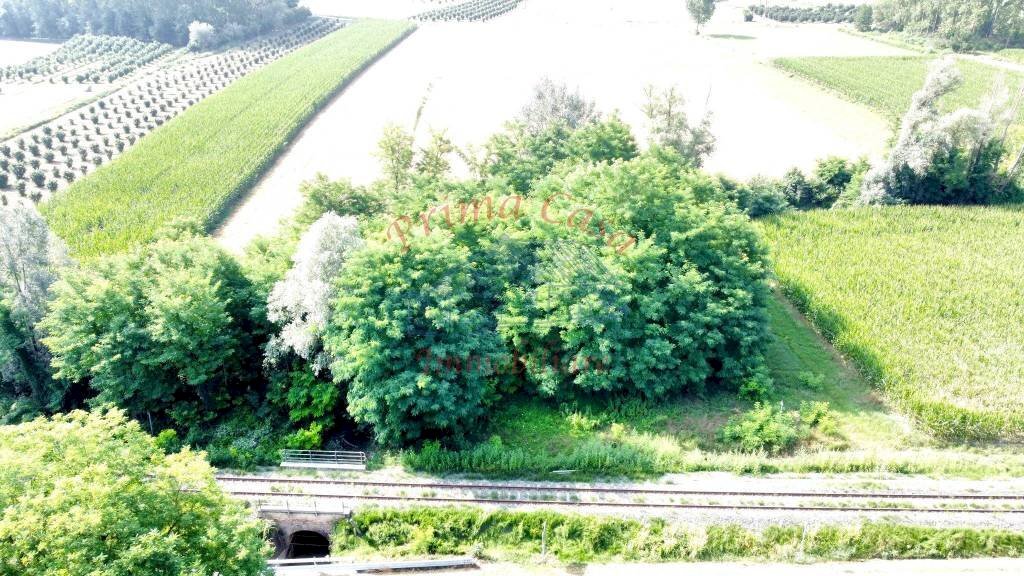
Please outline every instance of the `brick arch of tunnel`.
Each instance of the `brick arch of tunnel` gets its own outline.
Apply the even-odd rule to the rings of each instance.
[[[344,514],[302,513],[270,513],[262,511],[260,517],[272,523],[274,528],[273,537],[276,558],[296,558],[294,547],[296,536],[306,544],[313,543],[317,536],[321,538],[324,545],[329,546],[334,528],[337,523],[348,516]]]

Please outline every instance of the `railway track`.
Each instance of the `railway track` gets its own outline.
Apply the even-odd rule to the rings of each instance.
[[[421,489],[444,490],[487,490],[505,492],[595,493],[599,494],[722,497],[742,497],[813,498],[890,499],[913,500],[917,499],[944,500],[990,501],[995,500],[1024,501],[1024,494],[985,494],[963,493],[950,494],[932,493],[862,492],[725,491],[599,486],[526,484],[447,483],[443,482],[393,482],[338,479],[240,476],[216,476],[221,485],[233,483],[350,487],[358,488]]]
[[[562,485],[429,482],[395,482],[314,478],[304,479],[276,477],[219,476],[218,481],[227,492],[237,497],[262,501],[267,499],[472,504],[511,506],[554,506],[627,509],[715,510],[754,511],[898,513],[952,514],[957,513],[984,514],[1024,514],[1024,507],[1006,507],[1006,503],[1024,501],[1024,494],[1010,494],[858,492],[733,491],[670,489],[647,487],[580,486]],[[695,499],[724,498],[745,500],[731,503],[676,501],[635,501],[640,496]],[[919,502],[923,500],[933,501],[929,506],[903,507],[895,504],[900,500]],[[468,495],[442,495],[437,492],[476,492],[489,491],[492,496]],[[542,498],[509,498],[508,493],[542,493]],[[612,497],[620,500],[583,500],[582,495]],[[782,503],[749,503],[757,499],[792,500]],[[413,489],[431,491],[429,495],[409,495],[404,492]],[[892,505],[880,506],[868,500],[883,501]],[[375,492],[399,490],[398,494],[380,494]],[[621,501],[625,497],[634,497],[632,501]],[[820,501],[835,501],[823,506]],[[1005,506],[992,507],[999,501]],[[963,503],[972,503],[975,507],[967,507]],[[364,489],[361,494],[352,489]]]

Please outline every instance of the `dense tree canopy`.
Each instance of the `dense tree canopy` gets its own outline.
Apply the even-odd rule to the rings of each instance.
[[[766,337],[765,299],[766,251],[744,216],[716,203],[698,203],[695,188],[714,188],[714,183],[662,158],[645,155],[633,161],[577,169],[565,177],[552,176],[531,193],[542,198],[561,197],[550,204],[553,223],[537,223],[560,240],[546,242],[538,252],[534,282],[515,290],[498,316],[502,334],[523,354],[527,374],[545,394],[572,392],[629,392],[651,397],[712,386],[735,387],[756,372]],[[617,241],[629,234],[641,239],[634,245]]]
[[[933,35],[946,41],[956,48],[965,48],[975,46],[1005,47],[1024,43],[1024,0],[993,1],[989,0],[886,0],[874,6],[872,12],[874,29],[884,31],[896,30],[919,34]]]
[[[253,292],[237,261],[217,246],[212,239],[193,235],[193,230],[173,230],[157,241],[125,255],[105,257],[80,270],[69,271],[54,287],[55,296],[41,325],[48,334],[45,343],[51,351],[57,378],[77,382],[86,382],[95,393],[97,401],[122,406],[134,416],[169,416],[172,422],[186,427],[212,417],[231,403],[233,394],[245,390],[247,384],[259,379],[260,352],[263,329],[252,319]]]
[[[371,425],[379,442],[394,444],[441,435],[464,435],[481,416],[494,391],[494,365],[500,361],[503,352],[489,311],[479,307],[469,249],[452,243],[449,235],[442,233],[429,237],[416,237],[407,250],[397,243],[372,244],[349,260],[340,278],[332,320],[325,333],[326,348],[336,359],[332,369],[339,379],[349,384],[349,410],[356,421]]]
[[[185,434],[183,442],[205,446],[215,462],[251,464],[271,460],[279,447],[312,448],[340,443],[356,423],[385,445],[405,445],[425,440],[465,438],[477,428],[492,403],[518,391],[565,401],[623,396],[651,398],[705,390],[736,390],[765,378],[762,353],[767,339],[765,252],[754,229],[739,208],[742,191],[699,173],[698,165],[710,146],[679,112],[673,92],[654,98],[652,144],[642,153],[629,128],[615,116],[598,116],[590,104],[561,87],[545,84],[524,114],[491,139],[481,159],[462,152],[475,177],[458,181],[449,175],[454,147],[441,132],[419,148],[408,131],[389,128],[380,147],[384,175],[368,188],[319,178],[304,188],[307,201],[298,218],[275,242],[256,242],[242,264],[187,226],[173,227],[155,242],[124,255],[104,257],[54,283],[41,328],[58,380],[84,388],[94,404],[116,404],[155,431],[169,426]],[[7,343],[0,339],[0,359],[10,360]],[[822,179],[849,181],[833,170]]]
[[[0,576],[136,576],[161,574],[189,576],[254,576],[271,574],[265,563],[270,551],[265,538],[265,526],[251,516],[242,504],[225,496],[216,485],[211,468],[200,455],[188,451],[166,456],[148,435],[118,411],[97,411],[92,413],[78,412],[0,429]]]
[[[175,0],[0,0],[0,36],[22,37],[65,38],[81,33],[129,36],[144,40],[158,41],[181,46],[188,44],[190,24],[197,21],[211,24],[220,42],[240,39],[269,31],[283,24],[309,15],[305,9],[296,9],[296,0],[190,0],[186,2]]]

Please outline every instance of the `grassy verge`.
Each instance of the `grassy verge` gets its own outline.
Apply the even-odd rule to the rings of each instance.
[[[765,222],[764,229],[775,254],[776,274],[785,292],[864,373],[931,432],[950,439],[1024,439],[1024,311],[1024,254],[1018,249],[1024,214],[1020,207],[976,208],[921,207],[889,207],[851,211],[823,211],[788,215]]]
[[[251,188],[304,124],[358,73],[412,30],[412,25],[406,22],[360,21],[304,47],[243,78],[217,94],[207,98],[145,138],[116,161],[100,169],[42,207],[53,230],[67,241],[75,255],[84,256],[118,252],[149,240],[162,225],[182,217],[198,219],[211,229],[222,219],[237,198]]]
[[[736,525],[719,525],[697,528],[656,519],[644,521],[596,516],[538,512],[489,511],[474,508],[422,507],[398,510],[373,508],[358,510],[351,519],[337,524],[331,554],[362,557],[388,557],[472,554],[483,559],[535,563],[542,551],[542,540],[548,555],[564,563],[627,561],[645,562],[747,560],[803,562],[840,560],[1017,557],[1024,555],[1024,534],[1000,530],[980,529],[913,527],[881,522],[867,522],[857,525],[808,527],[798,526],[770,526],[756,533]]]
[[[998,475],[1024,476],[1024,456],[1009,449],[941,446],[912,427],[906,418],[892,413],[877,399],[869,383],[839,357],[787,302],[780,298],[771,301],[769,309],[773,340],[766,357],[776,386],[775,401],[794,408],[804,401],[829,401],[843,440],[811,441],[793,453],[777,456],[759,453],[739,453],[719,440],[717,431],[732,416],[749,409],[752,404],[729,395],[679,399],[653,404],[635,401],[553,405],[534,398],[522,398],[501,407],[491,417],[490,440],[462,450],[446,450],[433,445],[403,454],[400,461],[410,471],[434,474],[463,474],[502,478],[529,478],[543,480],[583,480],[601,477],[648,477],[666,473],[708,471],[730,471],[738,473],[813,472],[839,473],[872,472],[932,474],[967,477]]]

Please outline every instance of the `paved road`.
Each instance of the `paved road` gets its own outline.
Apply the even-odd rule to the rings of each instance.
[[[972,560],[876,561],[849,563],[825,563],[806,565],[782,564],[724,563],[615,564],[597,565],[567,569],[542,566],[522,566],[507,564],[484,564],[477,570],[463,570],[439,572],[418,572],[435,576],[626,576],[679,576],[683,575],[706,576],[942,576],[1003,576],[1024,574],[1024,559],[982,559]],[[292,569],[278,572],[279,576],[338,576],[352,573],[343,567]]]

